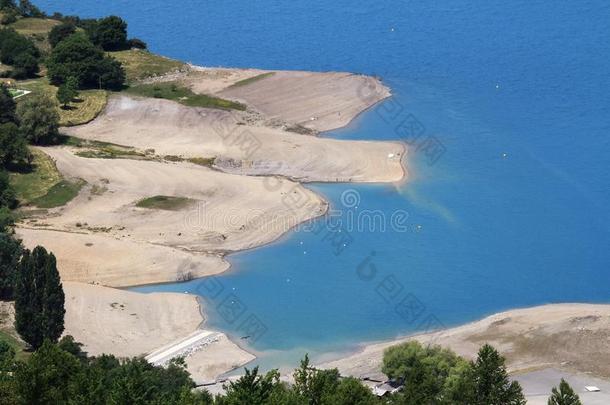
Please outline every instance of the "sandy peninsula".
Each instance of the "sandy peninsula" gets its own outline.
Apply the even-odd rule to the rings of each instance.
[[[416,335],[395,340],[369,344],[362,347],[357,353],[322,364],[326,368],[338,368],[342,374],[363,377],[382,378],[381,367],[384,350],[390,346],[411,340],[417,340],[424,344],[436,344],[450,348],[465,358],[474,359],[480,346],[486,343],[492,344],[506,357],[509,371],[516,373],[551,367],[564,369],[575,372],[586,373],[605,378],[610,377],[610,305],[576,304],[553,304],[498,313],[479,321],[433,333]]]
[[[86,284],[67,282],[64,286],[66,297],[66,316],[65,321],[66,333],[72,335],[77,341],[85,343],[83,349],[90,355],[99,355],[108,352],[120,357],[143,356],[158,348],[169,344],[198,330],[203,321],[197,299],[193,295],[164,293],[142,294]],[[218,338],[203,350],[186,357],[187,366],[195,381],[200,383],[212,380],[219,374],[251,361],[254,357],[230,341],[224,334],[217,332]]]
[[[211,168],[175,159],[103,159],[81,155],[76,147],[41,148],[53,159],[64,178],[84,180],[85,184],[77,197],[64,206],[22,220],[15,231],[28,248],[40,244],[54,252],[66,291],[66,333],[74,336],[90,354],[110,353],[122,356],[149,355],[162,357],[202,334],[211,338],[183,349],[189,369],[197,382],[208,381],[255,358],[220,333],[200,329],[205,320],[194,296],[175,294],[142,294],[110,288],[186,280],[225,272],[230,264],[223,258],[227,253],[257,247],[273,241],[298,224],[326,213],[329,204],[299,183],[309,181],[396,182],[405,176],[402,161],[406,151],[401,143],[337,140],[320,137],[318,132],[346,125],[358,114],[390,95],[389,90],[375,78],[345,73],[267,72],[248,69],[192,69],[154,80],[179,80],[194,91],[239,101],[248,106],[244,112],[187,107],[172,101],[117,95],[110,98],[104,112],[89,124],[61,130],[80,138],[130,146],[155,157],[207,158],[214,161]],[[171,208],[142,206],[141,202],[159,196],[181,201]]]

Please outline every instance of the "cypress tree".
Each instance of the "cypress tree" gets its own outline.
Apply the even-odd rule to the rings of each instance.
[[[524,405],[526,402],[522,392],[521,386],[518,382],[509,380],[505,365],[505,359],[491,346],[486,344],[479,349],[478,357],[473,368],[477,405]]]
[[[582,405],[578,395],[574,391],[568,383],[562,378],[560,382],[559,389],[555,387],[552,388],[552,394],[548,401],[548,405]]]
[[[65,296],[56,264],[56,258],[51,252],[46,256],[45,271],[45,280],[42,307],[43,319],[44,337],[54,342],[57,342],[64,330],[64,320],[65,310],[64,306],[65,300]]]
[[[9,300],[13,298],[15,279],[15,273],[18,266],[20,255],[21,257],[22,249],[20,242],[16,240],[7,233],[0,233],[0,300]]]
[[[19,265],[16,279],[15,294],[16,298],[15,303],[15,327],[20,336],[33,347],[38,348],[43,342],[40,312],[36,306],[35,269],[34,261],[30,250],[25,250]]]
[[[16,286],[15,317],[15,326],[17,331],[26,342],[36,349],[40,347],[46,338],[56,343],[64,329],[64,317],[65,311],[64,307],[65,297],[56,264],[56,260],[53,254],[48,253],[43,247],[38,246],[30,253],[27,249],[23,255],[18,270]]]

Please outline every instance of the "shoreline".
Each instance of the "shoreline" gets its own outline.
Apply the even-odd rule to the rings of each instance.
[[[432,332],[419,332],[395,338],[365,342],[349,353],[336,353],[318,364],[322,368],[338,368],[342,374],[362,378],[372,376],[383,379],[381,368],[383,351],[388,347],[414,340],[424,344],[436,344],[452,349],[459,355],[471,360],[475,358],[479,347],[484,343],[492,343],[507,359],[507,366],[511,374],[519,374],[533,370],[551,367],[566,369],[573,372],[590,373],[600,378],[610,379],[610,367],[599,361],[600,353],[607,353],[610,343],[601,336],[610,336],[610,304],[574,303],[556,303],[510,309],[484,316],[476,320]]]
[[[308,188],[305,183],[391,183],[406,181],[407,171],[403,160],[408,152],[405,144],[398,142],[335,140],[326,136],[327,132],[348,126],[356,117],[392,95],[378,79],[350,73],[333,73],[301,72],[292,77],[295,73],[281,71],[276,75],[293,86],[311,83],[318,86],[308,90],[311,96],[301,102],[297,100],[292,108],[299,108],[308,116],[314,116],[307,108],[327,108],[329,116],[322,122],[312,119],[313,125],[332,125],[332,121],[349,119],[345,124],[316,132],[315,136],[281,131],[276,128],[277,123],[267,119],[276,115],[261,115],[255,126],[249,126],[260,136],[264,147],[279,136],[298,147],[307,146],[292,155],[293,162],[296,156],[313,159],[318,166],[313,173],[330,173],[327,177],[299,173],[298,166],[279,173],[231,171],[205,169],[189,163],[151,162],[126,159],[115,159],[110,166],[107,160],[74,156],[75,151],[68,148],[53,148],[45,150],[55,161],[63,175],[69,177],[77,175],[83,178],[88,184],[79,196],[62,208],[54,211],[37,222],[25,222],[17,229],[26,244],[41,243],[43,238],[56,254],[64,272],[77,271],[70,277],[64,277],[65,282],[75,291],[97,288],[103,296],[128,297],[140,297],[141,302],[158,302],[169,295],[156,293],[146,294],[130,291],[130,288],[151,285],[159,285],[178,282],[161,275],[151,278],[138,269],[138,264],[145,264],[147,260],[158,267],[177,254],[196,254],[215,257],[223,264],[210,274],[198,273],[194,279],[200,279],[235,269],[228,258],[232,254],[265,247],[279,242],[298,226],[325,216],[330,208],[330,203],[325,196]],[[225,212],[238,214],[242,206],[257,210],[257,203],[248,205],[247,193],[254,189],[258,206],[266,204],[266,209],[274,212],[274,217],[262,216],[258,224],[249,224],[257,230],[234,231],[227,235],[236,235],[237,242],[226,245],[222,243],[217,247],[201,248],[197,238],[185,240],[183,228],[165,229],[167,222],[155,222],[155,212],[135,211],[140,214],[131,220],[123,208],[132,201],[145,196],[140,189],[150,193],[150,188],[140,181],[137,172],[147,173],[140,178],[156,178],[154,185],[158,194],[189,196],[189,169],[192,173],[194,191],[204,178],[217,179],[223,198],[215,197],[216,211],[212,210],[211,219],[216,222]],[[188,351],[187,362],[194,379],[198,381],[209,381],[212,368],[217,377],[229,373],[242,366],[256,360],[256,352],[245,342],[235,340],[219,330],[220,341],[208,350]],[[106,337],[106,344],[112,339],[124,340],[133,345],[132,339],[143,326],[132,325],[121,313],[106,313],[119,299],[108,298],[109,303],[99,304],[100,297],[93,297],[79,294],[80,306],[68,303],[67,308],[73,319],[66,329],[66,334],[74,334],[87,348],[104,347],[104,334],[94,333],[96,327],[84,328],[92,320],[82,312],[83,308],[97,301],[98,311],[105,313],[107,325],[124,325],[124,331],[114,328],[114,337]],[[144,110],[153,120],[133,133],[145,132],[147,136],[141,139],[144,145],[132,144],[128,138],[118,144],[136,147],[158,147],[154,143],[154,130],[165,132],[166,113],[176,110],[178,114],[194,112],[197,108],[184,107],[172,101],[147,99],[142,104],[152,106],[152,112],[162,112],[152,115]],[[101,115],[88,124],[61,129],[74,136],[74,131],[84,131],[85,139],[113,142],[91,133],[91,129],[100,128],[103,133],[113,135],[112,121],[121,127],[121,120],[108,119],[109,109],[115,101],[125,99],[124,94],[108,99],[108,104]],[[210,310],[202,297],[190,293],[186,301],[195,303],[199,320],[194,330],[216,332],[207,328]],[[284,195],[292,191],[295,186],[308,196],[308,208],[298,208],[296,212],[289,202],[279,201],[279,191]],[[372,83],[373,91],[388,92],[383,96],[376,99],[358,97],[362,83]],[[201,109],[204,115],[221,118],[236,116],[237,120],[246,115],[235,112]],[[178,336],[167,335],[161,347],[166,351],[183,347]],[[117,253],[116,248],[126,244],[136,249],[129,256],[138,256],[137,261],[128,266],[125,255]],[[352,178],[353,174],[332,174],[345,163],[359,162],[350,169],[354,174],[359,170],[364,170],[362,174]],[[274,150],[275,144],[271,142],[273,155],[259,154],[263,160],[270,156],[284,165],[286,156],[281,153],[286,147]],[[172,309],[167,307],[156,316],[147,311],[146,323],[162,322],[167,317],[162,312]],[[226,200],[224,188],[232,181],[230,191],[242,201],[241,206]],[[193,138],[187,132],[185,137],[168,140],[186,147]],[[153,237],[155,231],[173,234],[176,242]],[[166,250],[154,257],[142,250],[142,246]],[[343,104],[327,105],[321,101],[330,96],[343,100]],[[270,176],[281,189],[260,187]],[[114,257],[110,262],[104,262],[103,268],[95,268],[95,262],[104,257]],[[83,254],[83,243],[88,246],[95,246],[95,255]],[[129,349],[124,347],[121,353],[125,355],[135,355],[139,347]],[[154,340],[152,335],[139,337],[143,343],[142,348]],[[328,162],[332,162],[340,155],[343,161],[333,167],[324,167]],[[94,195],[90,189],[97,184],[106,191]],[[387,158],[389,152],[396,153],[400,153],[400,162]],[[74,269],[69,271],[62,259],[70,259]],[[156,149],[156,154],[168,155],[176,152]],[[339,87],[339,94],[327,83],[335,81]],[[164,186],[168,180],[179,181],[179,185]],[[145,353],[157,352],[159,347],[147,347]],[[290,116],[290,111],[281,110],[278,117]],[[261,232],[261,226],[272,226],[276,229]],[[261,113],[256,104],[246,102],[248,106]],[[109,345],[106,351],[118,353],[114,345]],[[188,131],[189,123],[181,123],[180,129]],[[98,227],[111,230],[100,233],[95,232]],[[234,73],[244,76],[241,70],[229,69]],[[179,229],[178,236],[183,235],[179,242],[175,235]],[[189,336],[194,331],[185,331],[184,335]],[[132,119],[134,114],[128,114],[125,119]],[[289,222],[277,224],[277,219]],[[146,132],[147,127],[152,130],[153,134]],[[142,215],[146,215],[146,220],[142,223]],[[356,114],[352,114],[354,107],[358,110]],[[162,119],[158,125],[154,119]],[[206,128],[198,126],[194,120],[195,128]],[[126,275],[131,281],[124,282]],[[142,316],[134,311],[133,316]],[[121,273],[128,268],[132,271]],[[85,228],[81,228],[80,223],[84,223]],[[140,124],[136,117],[135,124]],[[149,282],[155,278],[159,281]],[[225,349],[233,351],[225,353]],[[107,285],[102,287],[94,284]],[[352,99],[345,94],[351,94]]]
[[[306,187],[310,191],[318,196],[324,203],[326,207],[325,211],[319,215],[297,223],[274,239],[260,245],[247,248],[222,254],[221,257],[229,264],[227,268],[220,273],[195,279],[200,280],[222,274],[226,274],[234,270],[234,266],[230,261],[230,256],[234,254],[238,254],[253,250],[264,248],[276,243],[281,243],[282,239],[288,237],[295,228],[319,219],[326,216],[332,206],[327,197]],[[240,368],[245,367],[257,360],[259,354],[249,345],[244,343],[228,334],[224,331],[205,327],[209,319],[209,310],[206,310],[206,304],[204,298],[200,296],[195,296],[203,319],[198,329],[209,331],[217,331],[224,334],[230,341],[241,349],[255,357],[247,363],[236,367],[221,374],[217,378],[227,375]],[[305,186],[305,184],[357,184],[360,182],[354,181],[316,181],[304,182],[300,179],[277,175],[271,177],[276,177],[283,181],[287,180],[296,182]],[[393,96],[390,91],[389,95],[371,105],[356,115],[344,126],[320,132],[314,136],[324,137],[328,138],[327,134],[332,131],[346,127],[352,123],[355,119],[376,106],[383,101]],[[401,183],[406,181],[407,171],[405,166],[407,157],[408,150],[407,146],[400,142],[395,142],[402,147],[400,164],[402,172],[402,176],[399,180],[391,183]],[[128,290],[132,288],[159,285],[178,284],[181,282],[161,282],[163,283],[144,284],[125,287],[120,288]],[[366,184],[389,184],[386,182],[379,181]],[[199,69],[206,69],[206,67],[191,65]],[[260,177],[270,177],[263,174],[253,176]]]

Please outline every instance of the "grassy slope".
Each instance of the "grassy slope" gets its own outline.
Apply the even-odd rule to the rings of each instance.
[[[32,171],[25,173],[11,173],[11,183],[16,191],[19,202],[23,205],[32,205],[42,208],[51,208],[63,205],[70,201],[77,195],[84,183],[81,181],[70,181],[63,179],[56,167],[54,162],[50,157],[39,150],[35,149],[32,152],[34,156],[33,167]]]
[[[60,125],[65,126],[70,126],[84,124],[94,119],[104,109],[107,99],[107,92],[103,90],[85,90],[79,91],[79,95],[74,101],[70,103],[68,109],[64,109],[57,106],[60,117]],[[38,79],[23,81],[16,84],[19,88],[28,90],[40,94],[45,94],[54,100],[57,92],[57,87],[50,84],[47,78]]]
[[[0,340],[5,342],[15,351],[17,360],[23,361],[30,355],[24,351],[25,345],[14,337],[12,334],[7,331],[0,330]]]
[[[50,19],[32,18],[21,18],[9,26],[21,34],[33,40],[43,53],[48,53],[51,48],[48,42],[48,32],[56,25],[60,24],[59,21]]]
[[[225,109],[245,110],[246,106],[240,103],[211,96],[200,94],[195,94],[189,89],[172,82],[162,82],[164,83],[142,84],[133,86],[126,90],[129,93],[139,96],[172,100],[191,107],[199,107]]]
[[[131,83],[140,80],[151,77],[163,75],[183,68],[186,66],[183,62],[178,61],[154,54],[144,50],[124,50],[126,51],[110,52],[109,54],[121,62],[126,71],[127,81]]]
[[[17,333],[13,325],[14,319],[8,310],[14,304],[6,302],[0,302],[0,341],[6,342],[15,352],[18,360],[24,360],[29,354],[24,351],[25,345],[22,341],[17,338]]]

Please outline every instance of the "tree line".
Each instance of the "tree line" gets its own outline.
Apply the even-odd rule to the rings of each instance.
[[[113,16],[97,19],[84,19],[74,16],[66,16],[56,13],[49,17],[28,1],[20,1],[18,6],[14,0],[0,0],[0,10],[5,16],[3,25],[27,17],[50,18],[61,22],[52,28],[48,35],[48,41],[52,49],[48,55],[43,55],[33,41],[10,27],[0,28],[0,62],[12,67],[9,76],[18,79],[35,77],[40,70],[40,64],[45,64],[50,83],[59,86],[67,84],[80,89],[95,88],[116,90],[121,88],[125,80],[125,72],[120,63],[105,52],[137,48],[145,49],[148,45],[138,38],[127,39],[127,23],[119,17]],[[11,17],[6,21],[6,15]]]
[[[165,367],[153,366],[142,358],[120,359],[110,355],[90,357],[82,350],[82,345],[68,335],[55,344],[47,340],[25,361],[16,360],[14,351],[7,345],[0,342],[0,404],[143,404],[214,405],[397,405],[407,404],[420,405],[448,404],[493,405],[525,404],[525,400],[517,383],[508,381],[502,358],[489,346],[483,346],[467,381],[453,378],[441,372],[433,377],[441,386],[450,386],[451,396],[441,396],[427,384],[417,385],[426,368],[436,367],[438,371],[446,367],[438,357],[454,357],[445,349],[433,348],[426,352],[410,343],[392,348],[384,356],[384,368],[389,367],[400,373],[404,387],[402,391],[379,398],[356,378],[342,378],[336,369],[323,370],[312,367],[307,356],[301,362],[300,366],[293,372],[293,383],[282,382],[278,370],[260,373],[258,368],[246,369],[243,376],[224,385],[225,394],[213,396],[204,389],[197,389],[186,368],[184,360],[179,358],[172,361]],[[562,379],[558,387],[553,388],[548,405],[581,405],[580,400],[571,387]],[[417,360],[412,357],[414,353],[427,354]],[[396,356],[401,353],[405,357],[397,363]]]

